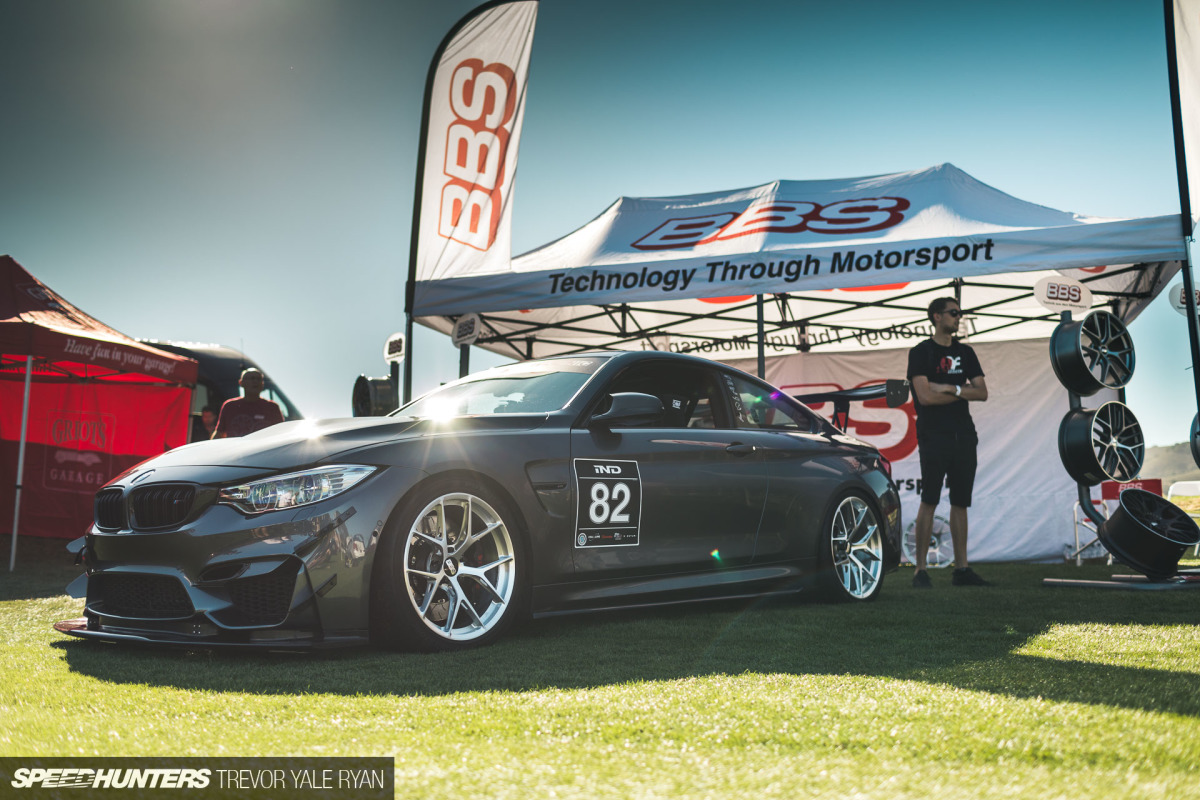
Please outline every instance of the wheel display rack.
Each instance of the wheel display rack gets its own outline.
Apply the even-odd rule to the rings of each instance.
[[[1099,541],[1113,558],[1137,571],[1140,575],[1113,575],[1110,581],[1059,579],[1043,579],[1043,585],[1147,591],[1200,588],[1200,570],[1178,570],[1178,563],[1185,550],[1200,543],[1200,529],[1188,514],[1157,494],[1139,489],[1126,489],[1119,494],[1118,507],[1106,516],[1092,502],[1090,488],[1104,481],[1130,482],[1138,477],[1145,458],[1145,445],[1141,428],[1131,409],[1119,401],[1104,402],[1097,408],[1084,408],[1082,399],[1106,388],[1121,389],[1132,379],[1135,363],[1134,343],[1122,321],[1105,310],[1094,310],[1076,322],[1066,310],[1050,339],[1050,358],[1055,374],[1068,391],[1069,408],[1060,425],[1058,439],[1060,457],[1067,472],[1078,485],[1076,534],[1077,540],[1081,513],[1092,521]]]

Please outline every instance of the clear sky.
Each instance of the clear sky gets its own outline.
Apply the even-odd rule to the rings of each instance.
[[[352,384],[359,374],[384,375],[383,342],[402,325],[422,91],[430,58],[447,29],[478,3],[452,0],[0,0],[0,249],[83,309],[130,336],[221,343],[242,349],[263,366],[308,416],[348,416]],[[1178,212],[1161,5],[1153,1],[858,2],[688,2],[541,0],[514,209],[514,251],[520,253],[558,238],[593,218],[620,195],[668,195],[743,187],[780,179],[842,178],[915,169],[949,162],[1006,193],[1058,209],[1096,216],[1152,216]],[[1195,405],[1184,322],[1163,297],[1131,327],[1139,363],[1127,397],[1151,445],[1185,441]],[[419,328],[414,345],[417,393],[457,376],[458,356],[445,337]],[[475,350],[472,366],[498,364],[498,358]]]

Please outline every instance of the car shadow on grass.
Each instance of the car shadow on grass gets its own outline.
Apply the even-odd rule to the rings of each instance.
[[[587,688],[634,682],[657,682],[720,674],[852,675],[923,682],[988,693],[1200,716],[1196,663],[1172,670],[1170,658],[1153,659],[1144,667],[1106,663],[1105,646],[1093,644],[1095,625],[1150,626],[1194,626],[1200,616],[1200,591],[1147,593],[1042,587],[1041,577],[1107,577],[1096,572],[1065,571],[1061,568],[1005,565],[988,571],[1000,584],[989,588],[951,589],[947,573],[932,592],[910,590],[906,570],[899,571],[876,602],[850,605],[794,600],[723,601],[699,605],[600,613],[534,620],[495,645],[452,654],[397,654],[368,649],[319,654],[263,654],[162,650],[74,640],[55,642],[73,671],[110,682],[148,684],[184,689],[279,694],[314,693],[431,696],[465,692]],[[1040,652],[1032,644],[1051,631],[1066,641],[1069,652]]]

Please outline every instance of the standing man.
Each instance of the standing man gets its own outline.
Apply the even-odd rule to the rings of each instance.
[[[956,338],[962,314],[958,301],[953,296],[934,299],[927,309],[933,328],[933,336],[910,349],[907,376],[913,390],[921,474],[921,501],[915,522],[916,568],[912,583],[915,588],[931,588],[932,584],[926,569],[926,558],[931,539],[934,512],[939,501],[943,484],[949,486],[950,524],[955,563],[951,584],[958,586],[982,586],[991,585],[969,568],[967,556],[968,515],[977,463],[977,436],[968,403],[987,401],[988,392],[982,370],[975,352]]]
[[[265,385],[264,373],[255,368],[248,368],[241,373],[239,380],[244,396],[227,400],[222,404],[212,438],[240,437],[277,423],[284,422],[280,408],[273,402],[260,397]]]

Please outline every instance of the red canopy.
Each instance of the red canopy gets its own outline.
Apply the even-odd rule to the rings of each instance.
[[[86,314],[27,272],[12,257],[0,256],[0,531],[14,533],[10,570],[15,556],[15,535],[74,538],[83,534],[91,520],[94,491],[118,473],[147,458],[187,442],[192,383],[197,380],[198,362],[141,344]]]
[[[97,320],[76,307],[32,275],[10,256],[0,256],[0,352],[5,370],[18,365],[23,369],[27,355],[35,357],[35,372],[113,381],[194,384],[197,378],[197,362],[144,345]]]

